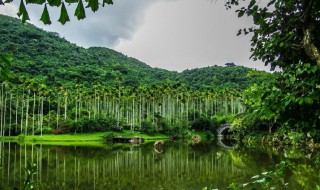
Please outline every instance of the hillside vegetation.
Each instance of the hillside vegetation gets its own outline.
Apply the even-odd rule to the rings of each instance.
[[[257,78],[247,77],[247,74],[251,69],[239,66],[229,67],[216,66],[198,69],[188,70],[179,73],[151,67],[146,64],[115,51],[107,48],[95,47],[85,49],[69,42],[63,38],[57,33],[45,31],[27,23],[23,24],[17,19],[2,15],[0,15],[0,51],[14,55],[14,61],[12,67],[16,79],[22,76],[36,80],[39,83],[50,85],[74,86],[76,84],[82,84],[88,87],[93,84],[110,85],[115,84],[115,79],[120,77],[123,85],[137,86],[141,85],[146,86],[172,81],[184,83],[191,87],[199,89],[217,87],[223,88],[228,87],[244,89],[250,85],[253,81],[257,82]]]

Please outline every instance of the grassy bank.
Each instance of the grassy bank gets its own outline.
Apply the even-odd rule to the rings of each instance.
[[[41,136],[40,135],[22,136],[6,137],[8,136],[1,137],[1,141],[20,141],[31,142],[29,141],[36,142],[77,142],[104,141],[104,136],[108,136],[115,135],[113,136],[131,137],[138,136],[143,138],[146,140],[168,139],[171,138],[167,135],[161,134],[152,135],[144,134],[137,132],[133,132],[129,130],[125,130],[121,132],[101,132],[97,133],[75,134],[63,134],[57,135],[49,134],[45,134]]]
[[[101,132],[97,133],[75,134],[63,134],[57,135],[49,134],[45,134],[41,136],[39,135],[23,136],[10,136],[12,137],[5,136],[0,138],[1,141],[22,142],[29,144],[35,144],[52,145],[75,146],[101,146],[104,144],[106,136],[114,136],[131,137],[138,136],[143,138],[147,141],[151,141],[171,139],[169,135],[158,133],[154,135],[145,134],[138,132],[133,132],[129,130],[125,130],[121,132]],[[188,140],[193,135],[199,135],[202,140],[207,140],[205,132],[194,132],[186,137]]]

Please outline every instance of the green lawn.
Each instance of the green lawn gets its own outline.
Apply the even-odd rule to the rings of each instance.
[[[3,141],[23,141],[27,142],[31,141],[36,142],[81,142],[96,141],[100,141],[100,142],[104,140],[104,136],[110,135],[112,133],[116,136],[128,137],[132,137],[137,136],[144,138],[146,140],[168,139],[170,137],[167,135],[161,134],[157,134],[153,136],[152,135],[142,134],[138,132],[133,132],[129,130],[125,130],[122,132],[101,132],[97,133],[77,134],[63,134],[59,135],[47,134],[41,136],[39,135],[23,136],[17,137],[19,136],[13,137],[1,137],[2,142]]]
[[[153,135],[144,134],[137,132],[133,132],[129,130],[124,130],[123,132],[101,132],[97,133],[77,134],[62,134],[60,135],[46,134],[42,136],[39,135],[29,136],[1,137],[0,140],[3,141],[12,141],[30,144],[37,144],[50,145],[73,146],[100,146],[98,147],[105,146],[104,137],[110,135],[113,133],[115,136],[130,137],[138,136],[143,138],[147,141],[154,141],[162,139],[162,140],[169,139],[170,136],[163,134],[157,133],[159,134]],[[194,132],[193,135],[199,135],[202,140],[206,140],[205,133],[201,132]]]

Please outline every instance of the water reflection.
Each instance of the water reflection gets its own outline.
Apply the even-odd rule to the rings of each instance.
[[[320,172],[312,164],[313,156],[306,158],[304,153],[298,153],[291,149],[280,150],[249,148],[225,149],[220,147],[215,143],[204,143],[192,144],[176,141],[164,143],[161,153],[154,149],[153,143],[138,145],[107,144],[100,147],[54,146],[17,144],[12,142],[1,142],[0,148],[2,169],[0,178],[3,189],[10,189],[14,187],[22,188],[25,175],[24,168],[28,161],[37,162],[40,173],[33,178],[41,184],[40,189],[139,189],[202,189],[202,187],[207,186],[223,189],[232,182],[245,182],[253,176],[264,171],[271,170],[269,166],[275,164],[284,159],[289,159],[292,163],[293,168],[288,174],[289,189],[313,189],[316,184],[320,184]]]

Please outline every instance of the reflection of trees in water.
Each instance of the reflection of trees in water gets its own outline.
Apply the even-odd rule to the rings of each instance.
[[[254,151],[236,150],[224,150],[211,143],[202,143],[194,145],[189,145],[187,143],[175,142],[171,143],[165,143],[163,152],[159,154],[154,151],[153,144],[145,144],[138,147],[134,146],[128,146],[123,148],[117,147],[115,149],[108,147],[100,148],[78,147],[70,147],[28,146],[24,145],[20,146],[15,143],[1,143],[2,161],[4,168],[1,174],[2,184],[10,184],[10,186],[18,186],[23,184],[24,172],[22,168],[25,167],[27,160],[37,162],[41,172],[36,178],[42,185],[43,189],[141,189],[160,188],[160,186],[165,189],[200,189],[204,186],[224,187],[231,182],[245,182],[252,176],[260,173],[269,169],[268,166],[272,160],[267,160],[266,162],[258,163],[261,157],[266,157],[266,153],[258,157]],[[299,171],[304,172],[300,167]],[[217,157],[218,152],[221,156]]]

